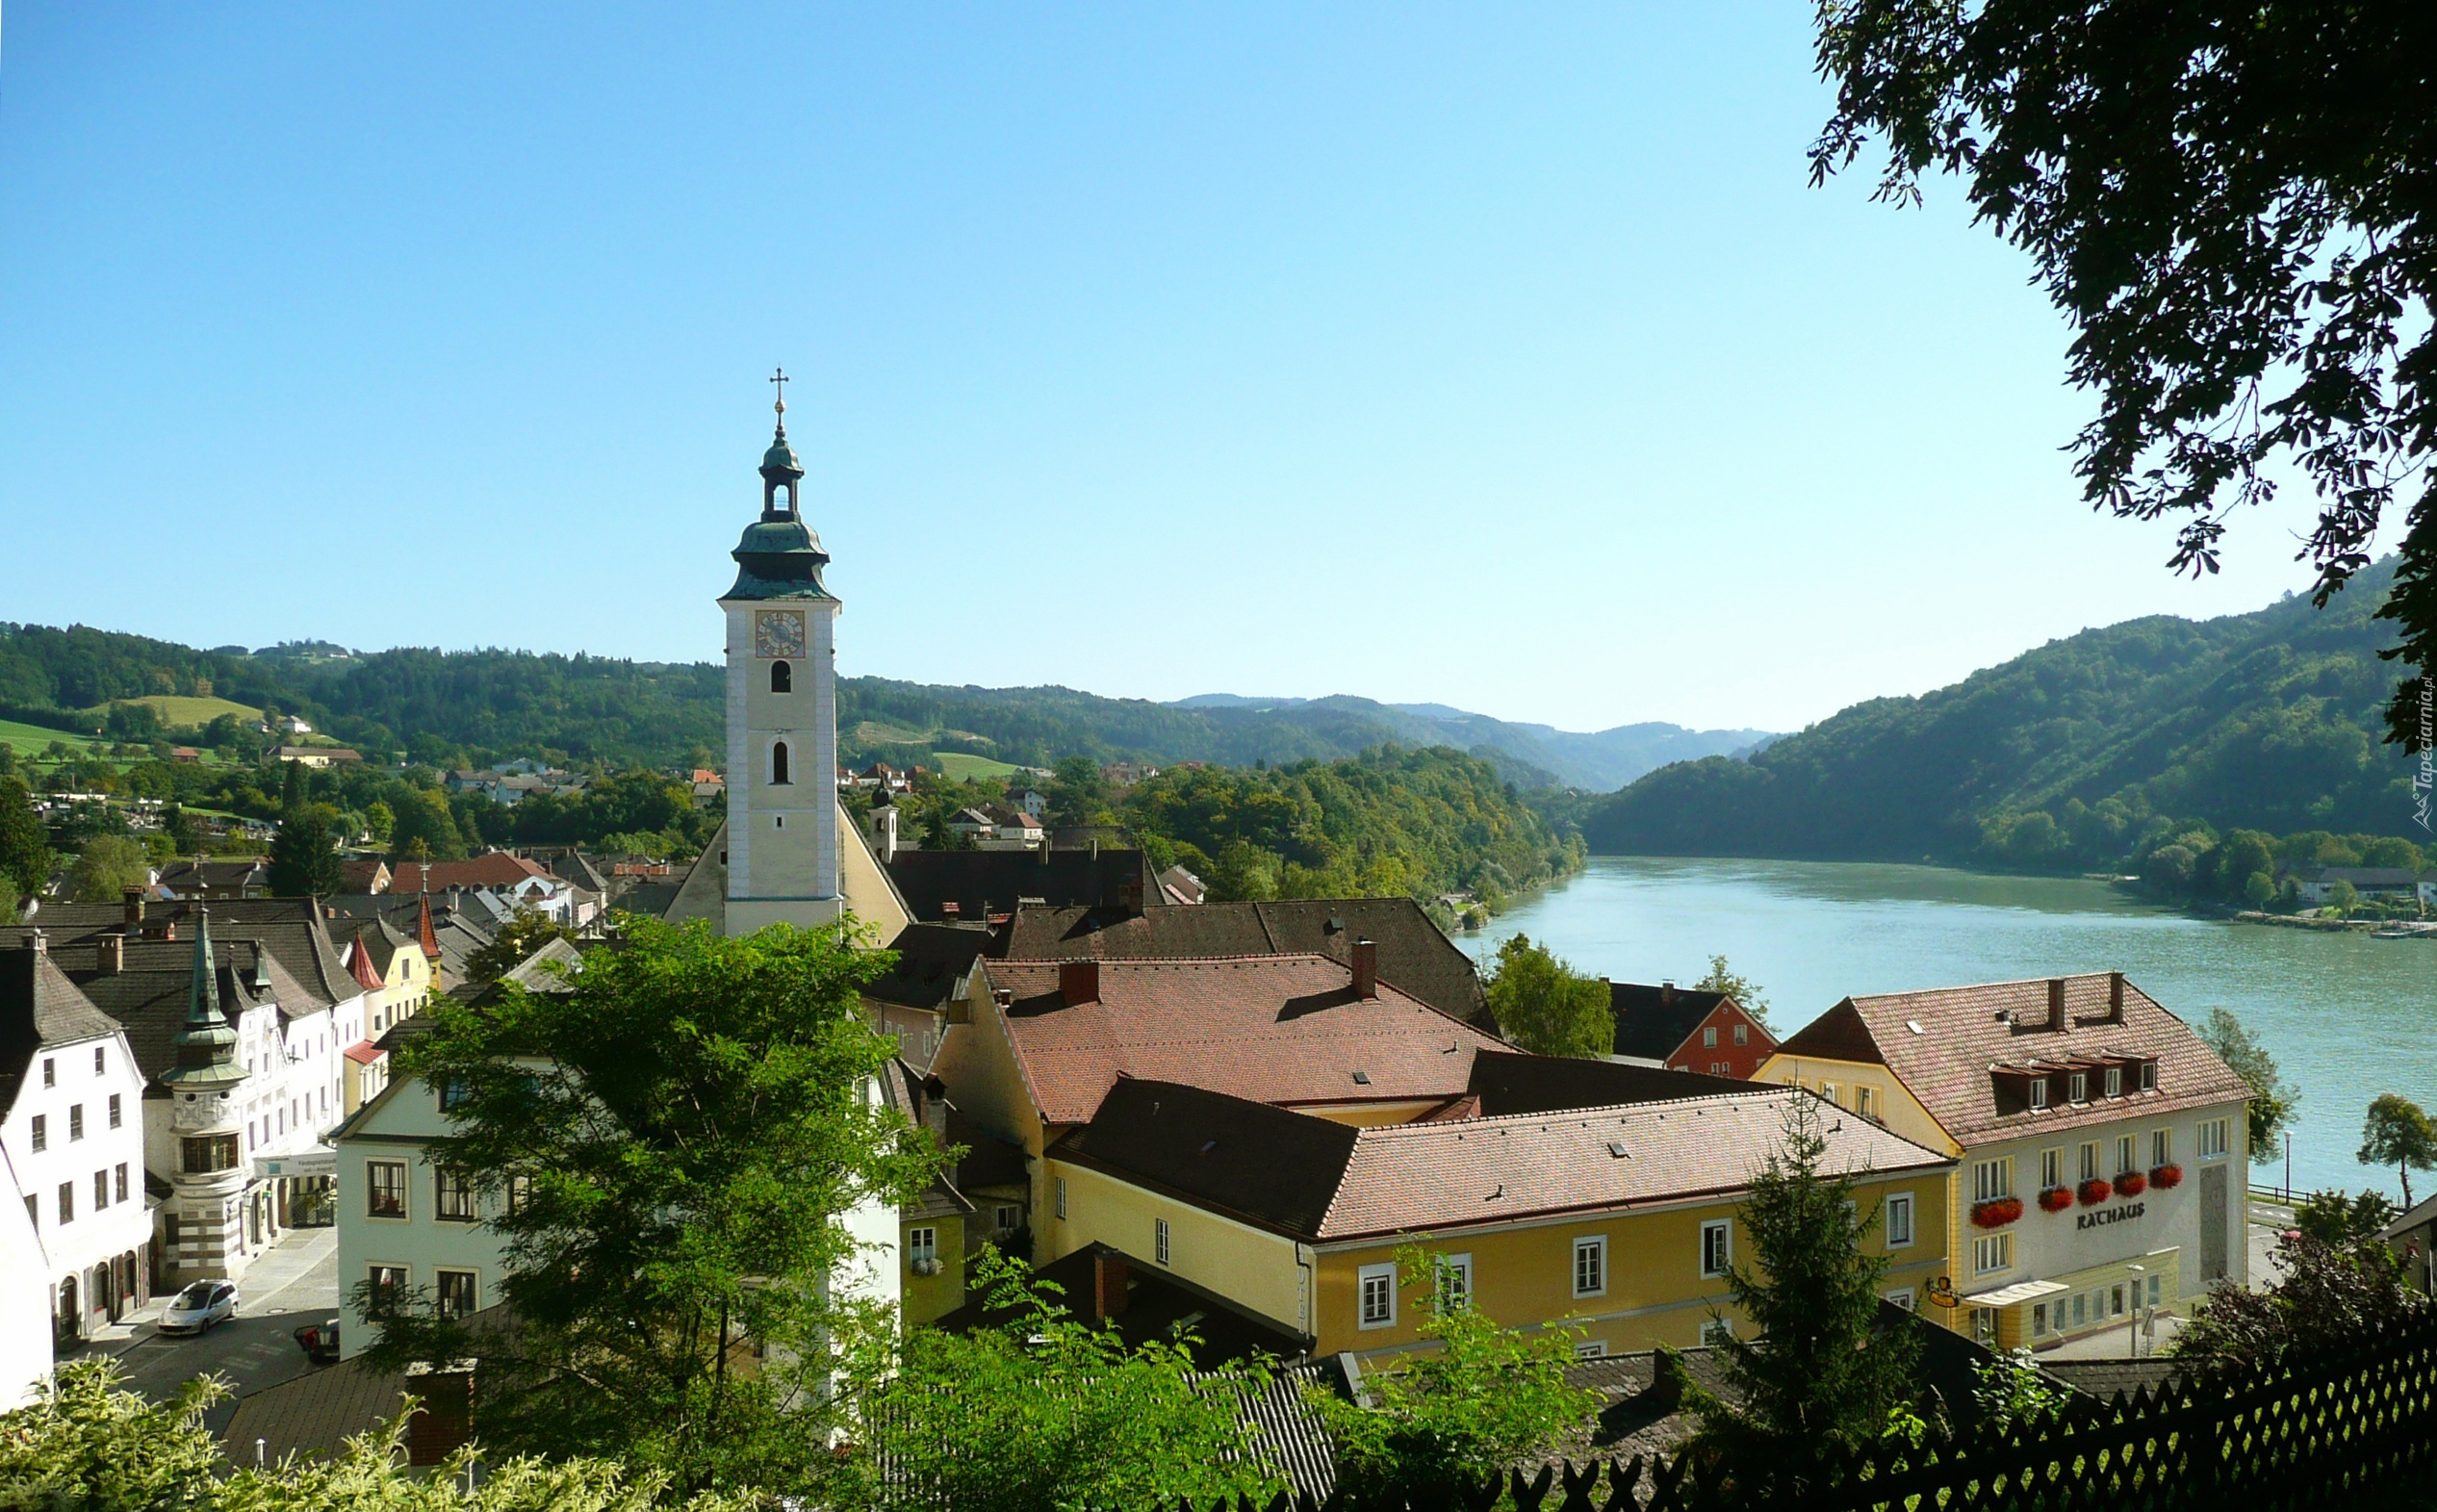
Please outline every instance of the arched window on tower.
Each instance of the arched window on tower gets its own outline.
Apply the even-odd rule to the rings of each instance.
[[[775,784],[787,784],[791,782],[789,756],[787,742],[780,741],[773,744],[771,762],[771,782]]]
[[[775,694],[786,694],[791,692],[791,666],[786,660],[775,660],[770,666],[770,691]]]

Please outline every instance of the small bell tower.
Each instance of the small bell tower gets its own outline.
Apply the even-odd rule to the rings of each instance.
[[[799,489],[806,471],[785,436],[782,369],[769,380],[779,389],[775,435],[760,463],[762,509],[731,554],[739,566],[735,582],[718,602],[726,615],[728,691],[728,859],[727,934],[742,935],[776,921],[807,926],[833,921],[841,911],[837,810],[834,625],[842,605],[820,579],[830,558],[802,517]]]

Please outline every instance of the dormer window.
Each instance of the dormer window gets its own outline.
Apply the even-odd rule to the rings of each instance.
[[[2158,1065],[2155,1060],[2144,1060],[2141,1066],[2141,1090],[2145,1091],[2156,1091],[2158,1085]]]
[[[2076,1105],[2088,1101],[2088,1073],[2077,1071],[2070,1074],[2068,1085],[2068,1100]]]
[[[2123,1072],[2121,1066],[2109,1066],[2105,1072],[2105,1095],[2109,1098],[2119,1098],[2123,1092]]]
[[[2042,1110],[2048,1106],[2048,1080],[2043,1077],[2033,1077],[2028,1082],[2028,1106],[2034,1110]]]

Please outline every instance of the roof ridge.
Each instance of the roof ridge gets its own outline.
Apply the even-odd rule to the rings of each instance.
[[[1632,1113],[1705,1104],[1788,1097],[1806,1093],[1804,1089],[1754,1082],[1752,1091],[1712,1092],[1681,1097],[1464,1119],[1362,1126],[1356,1133],[1364,1139],[1477,1128],[1487,1125],[1507,1126],[1578,1120],[1582,1115],[1622,1112]]]
[[[1842,1001],[1859,1003],[1908,997],[1918,997],[2009,987],[2043,987],[2054,981],[2069,982],[2111,979],[2117,972],[2106,970],[2066,973],[2058,978],[2048,976],[1981,982],[1866,994],[1849,994]],[[2157,1001],[2133,982],[2129,974],[2125,974],[2126,985],[2153,1002]]]
[[[1350,972],[1346,964],[1319,952],[1270,952],[1205,956],[1135,956],[1039,958],[999,958],[999,965],[1047,967],[1087,961],[1105,966],[1143,966],[1263,962],[1319,962]]]

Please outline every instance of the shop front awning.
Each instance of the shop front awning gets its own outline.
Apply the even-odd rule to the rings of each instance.
[[[318,1150],[301,1153],[271,1157],[257,1157],[252,1164],[255,1179],[296,1178],[321,1176],[335,1176],[337,1168],[337,1152],[333,1150]]]
[[[2024,1281],[1988,1292],[1963,1296],[1961,1300],[1965,1305],[1989,1308],[2001,1308],[2019,1304],[2066,1291],[2064,1283],[2047,1280]]]

